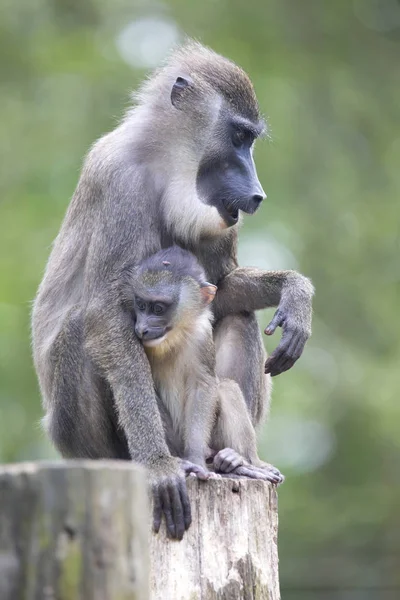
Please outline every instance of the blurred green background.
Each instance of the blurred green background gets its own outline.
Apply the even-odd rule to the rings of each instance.
[[[249,72],[270,125],[271,139],[258,143],[255,159],[268,199],[255,217],[246,217],[241,234],[241,263],[269,268],[295,268],[312,278],[316,288],[313,336],[299,364],[275,381],[271,419],[260,435],[261,455],[284,471],[288,479],[280,491],[280,569],[283,600],[394,600],[400,598],[400,318],[400,234],[400,3],[396,0],[235,0],[148,0],[2,0],[0,26],[0,123],[1,127],[0,264],[0,461],[7,462],[55,456],[39,427],[41,404],[30,351],[30,305],[42,275],[49,250],[78,179],[82,158],[95,138],[113,128],[129,103],[129,93],[183,35],[193,36],[239,63]],[[267,342],[270,350],[278,343],[278,333]],[[259,315],[265,327],[272,311]]]

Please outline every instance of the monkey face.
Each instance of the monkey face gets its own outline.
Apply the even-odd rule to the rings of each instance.
[[[222,230],[238,223],[240,211],[251,214],[256,211],[265,195],[257,176],[252,151],[254,141],[264,129],[264,123],[260,118],[256,97],[250,81],[243,71],[228,61],[215,58],[212,66],[198,54],[195,64],[185,69],[185,59],[180,67],[181,73],[172,86],[170,97],[173,110],[169,115],[172,120],[175,139],[180,140],[178,161],[174,144],[173,168],[169,167],[166,177],[168,181],[167,190],[164,196],[164,211],[168,227],[173,230],[177,239],[184,240],[220,234]],[[190,78],[184,71],[191,72]]]
[[[134,312],[136,336],[142,341],[144,346],[152,347],[160,344],[168,337],[169,345],[176,343],[180,331],[183,337],[191,331],[199,316],[206,311],[208,306],[215,296],[217,290],[216,286],[206,281],[204,271],[195,256],[188,251],[175,245],[168,248],[161,250],[145,259],[132,269],[128,267],[124,275],[124,294]],[[174,335],[168,336],[173,329]]]
[[[216,132],[218,144],[213,143],[213,151],[208,153],[202,160],[198,169],[196,185],[199,197],[204,203],[216,207],[220,215],[228,227],[237,224],[239,217],[239,210],[252,215],[256,211],[262,201],[266,197],[258,178],[253,158],[253,143],[257,136],[261,133],[262,125],[253,123],[245,119],[233,116],[222,111]]]
[[[171,318],[174,311],[173,303],[168,302],[164,299],[161,300],[147,299],[135,296],[134,304],[136,320],[135,329],[136,334],[142,342],[144,346],[152,347],[161,344],[165,339],[168,333],[172,329],[171,322]]]

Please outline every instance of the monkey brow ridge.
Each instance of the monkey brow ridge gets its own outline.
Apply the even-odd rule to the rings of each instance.
[[[266,128],[266,122],[261,118],[259,118],[256,123],[245,118],[239,116],[235,116],[232,121],[234,125],[247,129],[253,133],[256,138],[261,136],[264,132]]]

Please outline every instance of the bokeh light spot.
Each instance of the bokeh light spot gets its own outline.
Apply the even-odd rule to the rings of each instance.
[[[267,441],[266,445],[268,459],[279,466],[284,471],[286,467],[302,473],[314,471],[324,464],[333,454],[336,444],[336,440],[333,432],[326,424],[313,420],[280,416],[272,418],[268,426]]]
[[[266,235],[265,230],[261,235],[254,234],[246,237],[245,235],[240,239],[238,252],[239,262],[242,266],[251,266],[263,269],[277,270],[278,269],[295,269],[299,266],[294,256],[287,247],[282,244],[271,235]]]
[[[121,31],[116,40],[116,46],[123,60],[130,65],[136,68],[152,68],[158,65],[164,58],[173,45],[177,43],[180,37],[178,28],[175,22],[158,16],[156,17],[147,17],[138,19],[130,23]]]

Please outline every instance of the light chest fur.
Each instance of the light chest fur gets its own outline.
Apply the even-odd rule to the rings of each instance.
[[[184,328],[178,328],[171,331],[164,342],[155,347],[145,348],[151,367],[155,388],[158,396],[170,415],[175,433],[181,441],[184,437],[184,430],[185,414],[189,395],[195,393],[197,383],[201,377],[202,367],[202,354],[207,340],[212,339],[212,321],[211,312],[207,309],[191,325]]]

